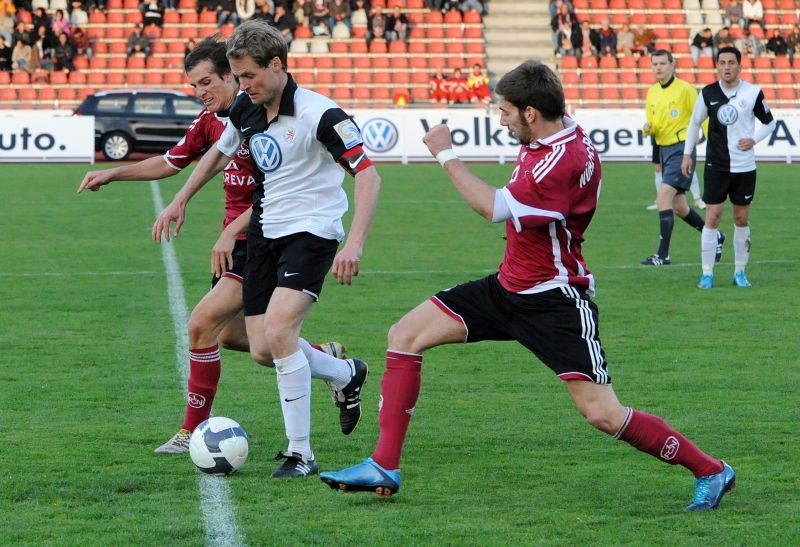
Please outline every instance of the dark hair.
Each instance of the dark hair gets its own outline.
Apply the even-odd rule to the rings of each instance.
[[[226,41],[228,59],[240,59],[246,56],[252,57],[259,67],[267,67],[275,57],[279,58],[283,69],[286,70],[287,64],[288,48],[285,40],[279,31],[264,20],[251,19],[239,25],[234,33]]]
[[[225,42],[216,40],[214,37],[207,37],[198,43],[185,58],[184,63],[184,68],[187,73],[202,62],[207,60],[211,62],[214,68],[214,72],[221,78],[231,72],[230,66],[226,54],[226,47]]]
[[[529,106],[540,112],[545,120],[552,121],[561,118],[564,114],[566,108],[563,88],[557,75],[547,66],[536,60],[527,60],[503,76],[496,85],[495,90],[497,94],[520,110],[524,110]]]
[[[651,59],[654,57],[661,56],[665,56],[667,57],[669,62],[672,63],[674,60],[673,56],[671,52],[665,49],[656,49],[651,55]]]
[[[737,64],[741,64],[741,60],[742,56],[740,51],[736,47],[730,46],[726,46],[719,49],[717,53],[716,59],[717,63],[721,54],[726,53],[730,53],[734,54],[737,60]]]

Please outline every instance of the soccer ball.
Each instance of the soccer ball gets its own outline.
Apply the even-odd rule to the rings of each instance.
[[[189,452],[192,460],[199,470],[205,473],[215,475],[228,475],[240,469],[244,464],[248,455],[248,439],[247,434],[237,422],[231,419],[222,417],[212,417],[197,426],[191,436],[189,444]]]

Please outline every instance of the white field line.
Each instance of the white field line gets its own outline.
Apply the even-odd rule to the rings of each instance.
[[[198,477],[201,511],[203,515],[207,545],[216,546],[245,546],[244,536],[237,522],[228,481],[222,477],[216,477],[199,473]],[[183,285],[180,270],[172,244],[162,240],[161,245],[163,260],[167,277],[170,308],[176,339],[176,361],[182,388],[186,389],[189,370],[188,359],[189,345],[187,324],[188,318]],[[151,180],[150,185],[156,215],[161,212],[164,206],[158,183]]]

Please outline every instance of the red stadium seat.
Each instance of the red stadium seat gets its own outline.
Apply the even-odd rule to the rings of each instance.
[[[410,82],[410,73],[406,70],[399,70],[391,72],[391,83],[394,85],[408,85]]]
[[[16,89],[7,87],[2,87],[4,88],[0,88],[0,101],[5,102],[12,102],[17,101],[17,93]]]
[[[441,12],[433,10],[435,11],[429,11],[426,15],[425,20],[428,25],[441,25],[444,21],[444,19]]]
[[[429,26],[426,30],[426,36],[428,39],[441,38],[445,38],[445,31],[443,25],[435,25]]]
[[[18,93],[18,97],[19,101],[26,102],[33,102],[37,100],[37,92],[36,88],[29,87],[25,87],[20,89]]]
[[[616,70],[618,66],[616,58],[610,55],[607,55],[600,58],[600,62],[599,67],[605,69],[614,69]]]
[[[82,72],[76,71],[71,71],[68,77],[69,84],[74,85],[84,85],[86,82],[86,74]]]
[[[463,21],[461,12],[455,9],[451,9],[445,13],[444,18],[444,23],[449,24],[462,24]]]
[[[473,10],[469,10],[463,14],[463,22],[466,24],[472,24],[481,23],[482,21],[481,15],[477,11]]]
[[[24,86],[30,84],[30,77],[29,73],[23,70],[20,70],[13,73],[11,80],[14,85],[19,86]]]
[[[577,86],[579,81],[577,72],[573,71],[569,71],[561,74],[561,80],[563,85],[568,85]]]
[[[62,87],[58,89],[58,100],[62,102],[70,102],[77,101],[77,93],[75,89],[70,87]]]
[[[137,71],[130,71],[124,76],[125,82],[128,86],[139,86],[143,84],[145,80],[143,72]]]
[[[127,46],[126,42],[120,41],[109,42],[109,53],[123,55],[127,55]]]
[[[338,102],[339,101],[349,101],[352,99],[352,95],[351,88],[347,86],[337,85],[333,90],[333,100]]]
[[[68,80],[68,75],[63,71],[59,70],[55,70],[50,73],[50,85],[61,85],[66,84]]]
[[[388,51],[390,54],[405,55],[407,51],[407,47],[405,42],[401,40],[393,40],[389,45]]]
[[[762,88],[765,98],[768,101],[775,101],[776,97],[776,92],[774,88]]]
[[[353,68],[353,61],[352,57],[348,56],[338,56],[333,59],[333,65],[336,69],[343,70],[348,70]]]
[[[367,102],[371,100],[370,88],[366,87],[356,87],[353,91],[353,98],[358,102]]]
[[[597,85],[599,82],[599,78],[597,70],[587,70],[582,72],[581,77],[581,83],[584,85],[588,84],[591,85]]]
[[[152,55],[146,59],[146,66],[148,70],[159,69],[164,69],[164,58],[159,56]]]
[[[705,69],[714,69],[715,65],[714,61],[712,57],[704,56],[700,56],[697,64],[697,68],[702,70]]]
[[[612,85],[616,86],[620,83],[616,71],[602,71],[600,74],[600,83],[607,85]]]
[[[388,69],[390,66],[390,59],[385,56],[371,56],[371,67],[377,69]]]
[[[178,72],[171,72],[173,71],[165,73],[164,78],[164,84],[171,86],[178,86],[184,84],[184,78],[182,73]]]
[[[788,56],[778,56],[773,59],[773,67],[776,69],[790,69],[791,65]]]
[[[372,89],[371,93],[373,100],[382,101],[387,101],[391,100],[392,95],[389,87],[385,86],[377,86]]]
[[[566,87],[568,88],[564,88],[564,91],[566,102],[571,104],[579,102],[579,89],[571,87]]]
[[[145,63],[146,61],[144,56],[140,55],[133,55],[127,59],[127,68],[130,69],[140,70],[145,68]]]
[[[330,85],[334,83],[333,72],[329,70],[322,70],[317,72],[315,83],[320,84],[326,85]]]
[[[622,88],[622,99],[628,102],[639,102],[639,96],[638,89],[635,87],[626,86]]]
[[[775,80],[777,84],[782,85],[794,85],[794,80],[792,74],[789,72],[782,72],[784,71],[775,73]],[[759,84],[761,84],[760,76],[759,78]]]
[[[782,87],[778,89],[778,93],[777,100],[789,103],[793,103],[796,99],[795,90],[791,87]]]
[[[407,56],[400,56],[396,57],[392,57],[390,60],[390,67],[394,70],[402,71],[407,72],[409,67],[409,62]]]
[[[146,72],[145,77],[145,83],[149,85],[162,85],[164,80],[163,72],[155,70],[151,70]]]
[[[109,72],[106,77],[106,82],[111,85],[116,86],[121,86],[125,85],[126,81],[126,75],[121,72]]]
[[[356,72],[354,78],[355,82],[359,87],[368,85],[372,83],[372,76],[370,72]]]
[[[600,96],[599,89],[594,86],[590,86],[581,88],[581,99],[583,103],[594,103],[599,102]]]
[[[340,40],[335,40],[330,43],[330,48],[329,46],[330,53],[335,54],[346,54],[350,51],[348,43],[344,41]]]
[[[566,56],[561,59],[561,66],[562,70],[570,68],[578,68],[578,62],[577,57],[571,56]]]
[[[427,88],[418,87],[414,87],[411,91],[411,98],[413,102],[425,102],[430,100],[429,92]]]
[[[129,25],[134,25],[142,23],[143,21],[142,13],[138,10],[127,12],[125,15],[125,23]]]
[[[334,66],[334,61],[332,57],[328,56],[319,56],[315,58],[316,68],[328,69],[332,69]]]
[[[370,56],[356,56],[354,60],[354,68],[361,69],[370,69],[372,66],[372,62]]]
[[[372,81],[377,84],[389,84],[391,81],[391,72],[383,70],[374,71],[372,77]]]
[[[11,82],[11,73],[8,71],[0,71],[0,85],[9,85]]]
[[[586,69],[597,68],[597,59],[591,55],[586,55],[588,56],[583,56],[580,62],[581,69]]]
[[[365,54],[369,52],[368,46],[366,41],[356,40],[352,42],[351,41],[351,45],[350,49],[352,53],[357,54]]]
[[[369,52],[372,54],[383,54],[387,53],[388,49],[387,45],[386,40],[380,39],[374,39],[369,46]]]
[[[758,69],[767,70],[772,70],[772,63],[769,57],[764,56],[760,56],[754,59],[753,64],[754,68]]]

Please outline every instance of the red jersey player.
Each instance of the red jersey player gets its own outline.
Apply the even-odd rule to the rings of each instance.
[[[470,92],[467,78],[463,77],[461,69],[456,68],[450,78],[447,79],[448,89],[448,100],[449,104],[470,103]]]
[[[437,69],[430,80],[430,92],[431,98],[434,102],[444,104],[448,103],[448,81],[443,72],[442,69]]]
[[[423,139],[465,201],[479,214],[492,222],[505,222],[507,242],[504,258],[497,273],[440,292],[405,315],[389,332],[386,369],[382,379],[379,418],[380,433],[376,449],[364,462],[339,472],[323,472],[320,478],[333,488],[349,491],[372,491],[381,496],[391,496],[400,489],[399,461],[407,430],[419,394],[423,351],[440,345],[488,340],[516,340],[543,361],[565,384],[576,405],[591,425],[669,464],[678,464],[690,470],[697,479],[694,499],[686,510],[715,509],[725,492],[733,488],[735,476],[732,467],[708,455],[658,417],[621,405],[613,390],[598,332],[598,309],[591,297],[596,283],[581,253],[585,232],[595,212],[601,181],[601,166],[597,151],[585,131],[564,115],[565,103],[560,80],[550,68],[536,61],[528,61],[504,75],[496,86],[501,114],[500,123],[514,133],[522,145],[508,184],[500,190],[483,182],[453,153],[450,129],[445,125],[434,126]]]
[[[242,310],[242,274],[247,255],[246,240],[243,231],[249,221],[251,200],[254,187],[253,164],[247,147],[244,143],[224,170],[225,214],[222,233],[214,246],[212,257],[212,288],[193,310],[188,323],[190,368],[185,418],[179,431],[155,452],[165,454],[188,452],[188,441],[192,430],[209,417],[221,372],[220,347],[245,352],[250,351]],[[166,178],[179,172],[201,156],[219,138],[228,122],[227,114],[238,93],[238,86],[231,74],[223,42],[207,39],[199,43],[186,58],[185,67],[188,79],[205,105],[182,139],[162,156],[148,158],[138,163],[87,173],[78,189],[79,193],[87,189],[95,191],[115,180],[149,180]],[[182,188],[174,200],[160,215],[152,232],[160,240],[162,226],[166,225],[165,236],[168,241],[170,220],[177,221],[173,234],[177,235],[183,222],[186,203],[199,190],[200,186],[193,188]],[[332,381],[345,374],[349,377],[349,368],[342,364],[342,370],[317,372],[316,377]],[[340,344],[331,342],[324,345],[324,351],[340,358],[343,350]],[[323,350],[323,346],[313,344],[314,351]]]
[[[488,105],[491,101],[492,96],[489,87],[489,79],[483,70],[482,66],[478,63],[475,63],[469,76],[468,80],[468,84],[471,94],[471,102],[480,102]]]

